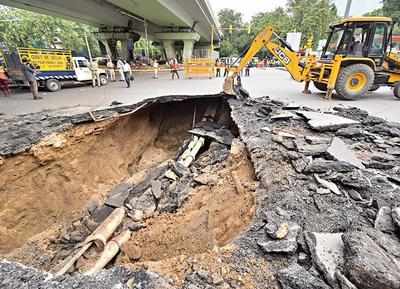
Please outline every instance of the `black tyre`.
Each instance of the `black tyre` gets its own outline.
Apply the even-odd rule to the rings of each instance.
[[[51,79],[47,80],[45,84],[47,89],[51,92],[55,92],[61,89],[61,84],[58,80],[54,79]]]
[[[373,85],[375,76],[373,70],[368,65],[362,64],[355,64],[342,68],[339,74],[336,84],[335,88],[337,93],[343,98],[347,100],[353,100],[363,96],[370,90]]]
[[[379,85],[373,84],[371,88],[368,90],[371,92],[378,90],[380,87]]]
[[[327,91],[327,84],[325,83],[317,82],[313,82],[314,86],[319,90],[325,92]]]
[[[108,81],[107,76],[103,74],[101,75],[100,76],[100,83],[103,87],[103,85],[107,85]]]
[[[394,96],[400,99],[400,82],[397,82],[394,86]]]

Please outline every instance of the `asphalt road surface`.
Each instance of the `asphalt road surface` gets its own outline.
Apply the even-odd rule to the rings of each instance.
[[[39,92],[43,99],[39,100],[33,100],[29,90],[16,90],[14,94],[8,98],[0,96],[0,113],[9,116],[46,110],[55,114],[67,114],[86,111],[110,105],[113,100],[127,104],[137,102],[146,98],[167,95],[191,95],[214,94],[222,91],[223,78],[205,79],[188,79],[170,80],[170,73],[161,73],[159,79],[153,79],[151,73],[135,74],[136,81],[129,89],[125,87],[125,83],[117,81],[106,86],[93,88],[89,86],[83,86],[66,88],[54,93],[43,91]],[[312,95],[302,95],[303,84],[293,81],[285,70],[273,68],[266,69],[252,69],[250,78],[243,78],[243,85],[250,93],[251,97],[269,96],[276,99],[324,110],[328,110],[337,105],[352,106],[367,110],[373,115],[379,116],[392,121],[400,121],[400,115],[399,111],[400,101],[394,97],[391,88],[382,88],[361,99],[354,101],[346,101],[335,98],[331,101],[324,100],[318,90],[311,85]]]

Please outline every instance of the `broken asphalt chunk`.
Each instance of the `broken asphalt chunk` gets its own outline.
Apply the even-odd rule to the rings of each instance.
[[[132,185],[131,185],[127,183],[121,183],[112,189],[108,195],[108,197],[106,201],[105,200],[105,204],[111,207],[118,208],[123,206],[125,202],[129,195]]]
[[[353,166],[346,162],[340,161],[332,161],[321,159],[318,159],[314,160],[305,168],[304,172],[307,173],[325,173],[329,171],[342,172],[340,173],[350,172],[354,170]]]
[[[314,176],[317,182],[324,187],[328,189],[332,192],[337,195],[341,195],[342,194],[339,189],[336,185],[335,183],[325,180],[321,178],[316,174],[314,174]]]
[[[304,111],[297,111],[297,113],[307,119],[309,124],[312,129],[319,131],[325,131],[336,130],[340,128],[355,124],[359,124],[359,122],[354,120],[342,117],[337,115],[324,113]]]
[[[374,225],[376,229],[386,233],[391,233],[395,231],[395,229],[392,216],[392,212],[391,208],[387,207],[384,207],[380,208],[376,217],[375,223]]]
[[[389,254],[379,246],[366,234],[362,232],[350,232],[343,234],[342,238],[344,245],[344,273],[357,288],[368,289],[396,289],[400,288],[400,269]]]
[[[336,137],[334,137],[330,145],[327,150],[327,151],[335,160],[346,162],[360,169],[365,169],[364,165],[362,164],[361,160],[358,159],[353,151],[347,147],[347,146],[340,138]]]
[[[341,267],[344,261],[343,258],[343,248],[342,233],[325,233],[305,232],[305,239],[310,250],[312,258],[314,264],[323,274],[325,278],[324,278],[332,287],[337,288],[338,284],[335,275],[336,270]]]
[[[279,282],[283,289],[331,289],[331,287],[327,285],[324,281],[317,277],[313,275],[308,271],[301,266],[297,264],[293,264],[285,269],[281,270],[278,274],[278,278]]]

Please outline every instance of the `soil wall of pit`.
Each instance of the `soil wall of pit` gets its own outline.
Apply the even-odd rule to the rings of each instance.
[[[52,135],[33,146],[29,152],[5,159],[4,163],[0,167],[0,254],[5,254],[21,246],[30,238],[65,222],[73,220],[91,201],[102,198],[114,185],[138,172],[142,172],[174,156],[185,137],[192,124],[194,109],[199,116],[206,106],[200,101],[184,101],[176,103],[158,104],[129,116],[112,120],[78,126],[66,132]]]

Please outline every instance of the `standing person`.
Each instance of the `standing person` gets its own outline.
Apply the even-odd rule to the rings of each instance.
[[[10,96],[11,94],[11,92],[9,86],[9,80],[7,74],[5,70],[1,65],[0,68],[0,89],[6,97]]]
[[[130,88],[131,80],[131,68],[130,64],[126,61],[123,61],[123,68],[122,66],[125,81],[127,85],[127,88]]]
[[[124,73],[123,69],[124,63],[122,59],[120,57],[117,62],[117,68],[119,72],[120,76],[120,81],[125,81]]]
[[[157,60],[158,59],[154,59],[153,64],[154,74],[153,78],[155,79],[159,79],[158,78],[159,64]]]
[[[229,69],[228,65],[225,64],[224,67],[224,77],[227,77],[229,74]]]
[[[109,58],[107,64],[107,71],[108,77],[109,77],[111,81],[115,82],[116,81],[115,74],[115,67],[111,59],[112,58]]]
[[[100,75],[98,67],[98,64],[96,60],[93,60],[90,65],[90,69],[92,74],[92,87],[96,87],[96,85],[101,86],[100,79]]]
[[[172,59],[171,64],[171,73],[172,79],[175,79],[175,74],[179,80],[180,79],[178,71],[178,66],[177,61],[176,59]]]
[[[37,72],[34,66],[30,63],[28,59],[23,59],[23,73],[26,79],[29,83],[30,87],[33,97],[34,100],[42,99],[43,98],[39,96],[38,91],[38,85],[35,75],[36,77]]]
[[[221,70],[220,63],[219,59],[217,59],[215,64],[216,68],[216,77],[220,77],[221,75]]]
[[[252,64],[248,63],[245,69],[245,76],[248,77],[250,76],[250,71],[251,65]]]

